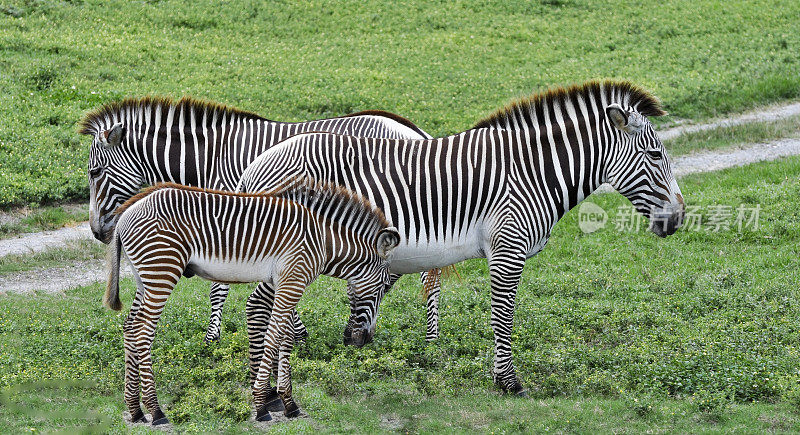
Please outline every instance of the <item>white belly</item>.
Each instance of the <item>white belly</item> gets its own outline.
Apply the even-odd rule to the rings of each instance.
[[[189,268],[200,277],[213,281],[231,283],[264,282],[272,283],[276,269],[276,259],[270,257],[262,259],[256,262],[224,261],[217,258],[208,259],[192,257],[189,263]]]
[[[413,241],[403,242],[390,253],[390,269],[391,273],[403,274],[420,272],[451,265],[465,260],[482,256],[484,243],[477,230],[473,230],[459,240],[423,242],[417,243]]]

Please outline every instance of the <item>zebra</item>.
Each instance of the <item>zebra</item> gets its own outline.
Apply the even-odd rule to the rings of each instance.
[[[355,113],[343,117],[296,123],[270,121],[255,114],[218,104],[186,97],[176,101],[166,98],[146,97],[109,103],[87,114],[81,122],[79,132],[94,137],[89,152],[88,174],[90,199],[90,225],[95,238],[107,244],[117,218],[114,210],[137,193],[141,186],[167,182],[233,192],[242,173],[249,163],[269,147],[295,134],[312,131],[328,131],[368,137],[409,138],[431,138],[428,134],[408,120],[392,113],[374,110]],[[428,317],[426,339],[438,338],[438,303],[440,291],[439,272],[429,275],[425,271],[420,276],[427,295]],[[229,289],[227,284],[213,283],[210,290],[211,314],[204,341],[211,342],[219,340],[222,311]],[[305,338],[307,331],[295,313],[294,323],[298,337]]]
[[[513,102],[479,122],[469,131],[432,140],[401,140],[362,138],[326,133],[312,133],[295,136],[271,148],[252,163],[242,175],[238,191],[249,192],[267,190],[287,177],[306,175],[322,181],[333,181],[362,195],[384,211],[400,232],[403,241],[392,253],[390,271],[396,275],[442,267],[471,258],[487,258],[491,285],[491,324],[494,334],[493,380],[503,391],[525,395],[512,361],[511,340],[516,293],[525,261],[543,249],[557,220],[606,181],[629,200],[637,210],[651,220],[651,231],[662,237],[673,234],[682,224],[685,204],[665,150],[648,118],[665,114],[657,98],[631,82],[605,80],[554,88]],[[254,300],[249,305],[257,306],[262,301]]]
[[[300,178],[291,180],[271,193],[241,194],[166,183],[154,186],[131,198],[118,208],[120,217],[112,236],[109,259],[109,275],[104,301],[107,307],[119,311],[122,306],[119,297],[119,269],[122,252],[126,254],[131,263],[138,289],[124,324],[125,374],[124,398],[133,422],[147,422],[140,405],[140,383],[142,401],[152,416],[154,426],[169,422],[157,401],[150,351],[157,323],[167,299],[182,275],[200,277],[227,283],[262,281],[276,287],[275,297],[262,355],[251,355],[251,367],[259,369],[252,385],[258,421],[271,420],[269,409],[276,410],[276,400],[289,418],[301,413],[292,398],[289,359],[295,334],[289,329],[291,314],[305,288],[322,273],[348,281],[353,318],[353,344],[359,347],[370,342],[375,331],[378,306],[390,282],[387,255],[400,242],[400,237],[381,212],[361,197],[341,188]],[[276,376],[276,388],[270,388],[269,374]]]

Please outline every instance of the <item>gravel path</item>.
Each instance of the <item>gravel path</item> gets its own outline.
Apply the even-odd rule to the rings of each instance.
[[[758,162],[775,160],[782,157],[800,155],[800,138],[787,138],[760,144],[754,144],[743,148],[722,150],[700,153],[674,158],[674,172],[677,178],[688,174],[715,171],[727,168],[742,166]]]
[[[713,171],[765,161],[769,161],[788,156],[800,155],[800,138],[789,138],[740,148],[692,154],[674,159],[674,170],[677,178],[688,174]],[[9,292],[29,293],[35,290],[57,293],[83,285],[105,280],[106,274],[103,262],[96,261],[49,269],[42,269],[0,276],[0,295]],[[73,227],[39,233],[24,234],[20,237],[0,240],[0,258],[14,254],[26,254],[40,252],[53,248],[63,247],[69,240],[93,239],[87,223],[85,222]],[[682,134],[707,130],[719,127],[776,120],[800,114],[800,102],[790,105],[778,107],[701,125],[680,126],[665,130],[660,133],[662,139],[672,138]],[[597,191],[602,192],[614,191],[610,186],[604,185]],[[130,276],[130,271],[128,266],[122,266],[123,275]]]
[[[667,129],[658,132],[658,136],[663,140],[667,140],[685,134],[709,130],[721,127],[728,127],[757,122],[767,122],[779,120],[798,115],[800,115],[800,102],[787,105],[773,107],[754,112],[747,113],[724,119],[704,124],[694,125],[682,125]]]
[[[93,238],[88,222],[84,222],[72,227],[67,227],[56,230],[36,233],[31,233],[23,234],[18,237],[5,239],[0,240],[0,258],[10,255],[32,254],[45,251],[52,248],[63,247],[68,241],[85,239],[90,240]]]
[[[0,276],[0,292],[30,293],[36,290],[52,293],[57,293],[91,283],[98,282],[105,279],[105,266],[101,260],[88,262],[80,262],[68,266],[46,269],[40,269],[16,273]]]

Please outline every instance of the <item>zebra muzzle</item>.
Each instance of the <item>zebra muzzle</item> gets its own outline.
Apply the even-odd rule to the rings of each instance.
[[[651,219],[651,225],[650,227],[651,231],[660,237],[665,237],[674,234],[681,225],[683,224],[684,214],[683,206],[667,213],[656,213]]]
[[[352,346],[361,347],[371,342],[372,342],[373,337],[368,328],[359,327],[352,330],[351,339],[349,344],[345,338],[345,344],[354,345]]]

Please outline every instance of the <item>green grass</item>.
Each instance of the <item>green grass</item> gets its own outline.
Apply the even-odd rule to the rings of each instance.
[[[342,282],[324,277],[308,288],[299,310],[312,335],[292,356],[296,397],[311,417],[275,427],[284,432],[463,431],[639,432],[648,429],[682,432],[800,431],[800,335],[800,242],[800,157],[683,178],[681,184],[686,200],[706,220],[713,205],[760,207],[760,228],[717,232],[683,230],[663,240],[645,231],[620,233],[612,224],[629,203],[615,193],[588,198],[609,212],[609,225],[593,234],[580,233],[574,210],[557,225],[548,248],[527,263],[518,295],[514,334],[514,356],[520,378],[533,396],[527,400],[501,396],[491,382],[492,336],[489,324],[488,279],[484,260],[470,261],[459,267],[462,279],[448,279],[442,295],[442,338],[431,346],[424,343],[424,307],[415,276],[404,277],[383,303],[374,344],[358,350],[341,345],[341,332],[348,313]],[[9,296],[0,297],[0,389],[6,391],[0,411],[0,432],[17,432],[30,427],[45,430],[97,423],[121,432],[123,354],[121,328],[125,315],[101,308],[102,285],[67,291],[66,295]],[[161,320],[153,350],[159,395],[178,431],[244,431],[257,429],[250,421],[250,397],[247,384],[244,302],[251,286],[235,286],[226,306],[221,343],[210,347],[202,344],[208,314],[207,283],[199,279],[181,280]],[[125,280],[122,292],[124,305],[130,306],[133,284]],[[57,389],[64,379],[82,383]]]
[[[463,130],[510,99],[547,86],[601,78],[630,79],[655,91],[675,117],[698,119],[800,96],[800,33],[795,30],[800,2],[772,0],[745,2],[670,0],[652,4],[590,0],[568,0],[533,2],[462,2],[432,6],[419,1],[275,2],[81,1],[11,0],[0,6],[0,163],[0,206],[86,198],[85,170],[88,140],[75,134],[75,125],[84,112],[114,99],[145,94],[192,95],[236,105],[278,120],[300,120],[339,115],[363,109],[386,109],[406,115],[435,136]]]
[[[717,128],[704,131],[684,134],[673,139],[667,140],[664,144],[671,155],[681,155],[696,152],[717,150],[755,143],[760,143],[772,140],[798,136],[800,132],[800,115],[768,122],[758,122]]]
[[[18,219],[14,219],[7,223],[0,224],[0,239],[16,236],[25,233],[37,232],[58,229],[69,225],[73,225],[88,220],[89,216],[88,209],[88,204],[83,206],[66,208],[62,206],[25,209],[29,212]]]

